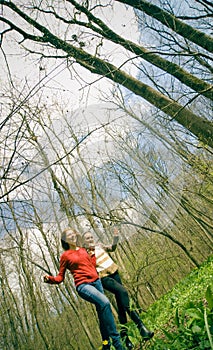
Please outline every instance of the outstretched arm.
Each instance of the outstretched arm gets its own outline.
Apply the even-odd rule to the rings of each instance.
[[[59,283],[63,282],[65,276],[66,268],[66,262],[63,258],[63,256],[60,260],[60,266],[58,275],[54,277],[55,276],[46,275],[43,277],[43,281],[46,283],[51,284],[61,284]]]
[[[111,245],[103,245],[103,249],[108,252],[114,252],[116,250],[118,242],[119,242],[119,232],[117,228],[115,226],[114,230],[113,241]]]

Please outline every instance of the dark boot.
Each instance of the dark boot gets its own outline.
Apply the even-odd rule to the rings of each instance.
[[[154,336],[154,332],[147,329],[141,320],[137,312],[135,311],[130,311],[130,316],[134,323],[136,324],[139,331],[144,340],[148,340],[152,338]]]
[[[127,350],[132,350],[134,346],[133,345],[129,338],[128,339],[127,330],[126,328],[122,328],[120,334],[120,335],[126,346]]]

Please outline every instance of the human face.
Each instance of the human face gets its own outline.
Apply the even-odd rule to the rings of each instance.
[[[75,247],[76,247],[77,237],[77,233],[74,231],[70,230],[66,232],[65,242],[67,242],[70,246]]]
[[[86,234],[85,232],[83,239],[84,237],[84,244],[86,248],[90,248],[95,246],[95,243],[94,238],[91,232],[87,232]]]

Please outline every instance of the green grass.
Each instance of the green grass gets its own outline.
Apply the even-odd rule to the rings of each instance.
[[[213,288],[213,256],[206,261],[200,267],[195,269],[185,278],[180,282],[169,292],[153,304],[146,313],[141,315],[144,322],[148,327],[155,330],[155,334],[154,339],[141,348],[152,350],[187,350],[191,349],[202,350],[213,350]],[[136,344],[136,350],[138,347],[138,339],[135,335],[134,327],[130,324],[129,333]]]

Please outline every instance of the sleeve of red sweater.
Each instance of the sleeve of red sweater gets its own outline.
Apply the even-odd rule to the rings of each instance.
[[[55,276],[48,276],[48,282],[46,283],[53,284],[59,284],[63,281],[65,277],[66,267],[67,264],[65,258],[64,260],[63,254],[60,259],[60,264],[59,271],[58,275],[54,277]]]

